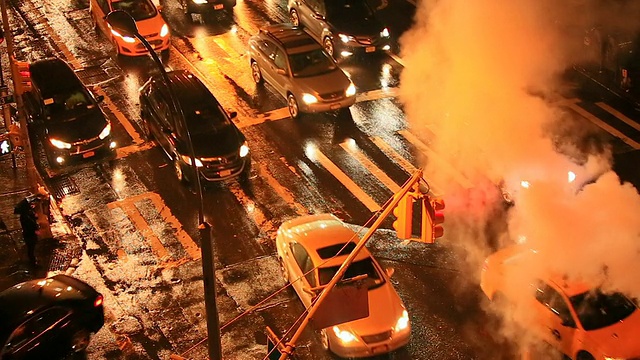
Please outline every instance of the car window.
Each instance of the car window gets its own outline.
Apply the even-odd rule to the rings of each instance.
[[[164,98],[160,95],[158,91],[153,91],[152,89],[148,98],[152,108],[156,114],[156,118],[162,127],[170,127],[171,122],[170,109],[169,102],[164,100]]]
[[[560,293],[553,288],[547,284],[543,282],[539,282],[536,292],[536,298],[539,302],[545,306],[553,313],[560,317],[564,321],[568,322],[572,322],[572,317],[568,306]]]
[[[19,352],[26,344],[35,339],[37,340],[46,330],[51,329],[59,322],[65,318],[70,314],[70,310],[60,307],[53,307],[42,312],[36,315],[16,328],[12,333],[7,342],[6,347],[9,353]]]
[[[598,290],[591,291],[572,296],[570,301],[577,314],[578,318],[584,329],[588,331],[598,329],[612,325],[623,320],[638,310],[634,303],[622,294],[618,293],[614,293],[606,294]]]
[[[272,60],[273,60],[274,52],[276,48],[276,46],[271,42],[267,40],[261,39],[258,43],[258,47],[261,52]]]
[[[324,0],[304,0],[304,1],[307,5],[314,13],[318,13],[323,15],[325,14],[324,7],[325,9]]]
[[[114,10],[122,10],[127,12],[133,17],[135,21],[138,21],[151,18],[155,16],[157,12],[156,7],[148,0],[120,0],[112,3]]]
[[[372,16],[373,14],[371,9],[366,2],[366,0],[333,0],[328,2],[326,12],[327,18],[338,17],[349,19],[360,19]]]
[[[317,284],[315,273],[313,270],[314,268],[312,261],[304,247],[298,243],[292,243],[291,248],[294,258],[299,267],[305,276],[308,283],[312,286],[316,286]]]
[[[99,6],[105,15],[109,13],[110,11],[110,9],[107,0],[97,0],[97,2]]]
[[[337,66],[331,59],[321,48],[307,52],[289,55],[289,60],[293,77],[305,77],[321,75],[335,70]]]
[[[285,70],[286,68],[286,59],[284,54],[282,50],[278,48],[276,48],[273,59],[275,65],[278,69],[282,69]]]
[[[368,277],[364,280],[368,285],[369,289],[376,287],[383,284],[384,280],[377,268],[374,264],[372,258],[368,258],[353,262],[347,269],[344,274],[342,280],[348,280],[365,274]],[[318,269],[320,285],[325,285],[329,283],[338,270],[340,266],[333,266],[329,267],[322,267]]]

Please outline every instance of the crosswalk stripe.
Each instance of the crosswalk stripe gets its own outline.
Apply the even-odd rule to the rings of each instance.
[[[366,168],[381,182],[394,193],[398,192],[401,189],[399,185],[394,182],[386,173],[375,164],[360,151],[356,144],[350,142],[350,141],[346,141],[339,144],[343,149],[349,153]]]
[[[627,144],[636,149],[640,149],[640,144],[632,139],[628,138],[625,134],[616,129],[581,107],[576,103],[577,99],[573,99],[573,101],[571,100],[564,101],[563,104],[580,115],[603,129],[613,135],[617,137]]]
[[[399,132],[403,137],[416,146],[419,150],[427,155],[429,159],[437,163],[437,165],[448,172],[459,184],[468,189],[473,187],[473,184],[462,174],[436,153],[420,140],[413,134],[406,130],[400,130]]]
[[[138,231],[140,233],[160,260],[168,260],[169,256],[167,249],[163,245],[159,238],[155,234],[143,217],[133,202],[127,202],[122,202],[117,205],[122,209]]]
[[[376,136],[371,138],[371,139],[376,145],[379,148],[385,153],[385,155],[391,159],[405,170],[409,174],[415,173],[418,169],[416,167],[399,154],[381,138]],[[425,179],[430,187],[430,191],[433,195],[438,196],[442,196],[444,192],[443,192],[441,188],[431,181]]]
[[[640,131],[640,124],[631,119],[617,110],[613,108],[607,104],[602,102],[597,102],[596,105],[613,115],[635,129],[635,130]]]
[[[358,199],[371,211],[374,212],[379,211],[381,207],[367,194],[349,177],[343,172],[329,159],[318,149],[316,149],[312,155],[326,169],[339,181]]]

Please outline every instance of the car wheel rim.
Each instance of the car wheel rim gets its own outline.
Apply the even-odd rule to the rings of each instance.
[[[174,168],[176,176],[179,181],[183,181],[184,177],[182,169],[178,160],[175,160],[174,163]]]
[[[85,330],[81,330],[74,334],[73,338],[72,339],[72,348],[74,352],[79,352],[83,351],[88,347],[89,341],[89,335],[87,331]]]
[[[290,14],[290,19],[292,24],[297,27],[300,26],[299,22],[299,18],[297,12],[294,10],[292,10]]]
[[[329,55],[333,56],[334,49],[333,48],[332,41],[328,38],[326,38],[324,42],[324,45],[325,49]]]
[[[291,94],[288,98],[288,106],[290,114],[292,118],[297,118],[298,116],[299,111],[297,102],[294,96],[292,95]]]
[[[328,336],[326,330],[327,329],[324,329],[320,331],[321,343],[322,347],[326,350],[329,350],[329,343]]]
[[[252,73],[254,81],[257,84],[261,82],[261,73],[257,63],[253,62],[252,65]]]

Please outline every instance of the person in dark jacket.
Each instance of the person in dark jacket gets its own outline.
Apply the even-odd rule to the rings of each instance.
[[[23,237],[27,250],[28,259],[32,267],[38,267],[35,252],[38,237],[37,231],[39,227],[35,210],[35,203],[24,198],[14,209],[14,213],[19,214]]]

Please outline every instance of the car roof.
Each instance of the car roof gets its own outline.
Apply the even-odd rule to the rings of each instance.
[[[212,102],[216,105],[220,105],[215,97],[201,81],[197,77],[187,70],[174,70],[167,73],[172,86],[172,89],[179,100],[181,105],[194,104],[205,102],[209,103]],[[159,74],[153,77],[159,84],[164,85],[164,81]]]
[[[41,93],[44,98],[52,97],[56,93],[70,89],[80,88],[84,89],[84,85],[77,76],[73,69],[62,59],[54,57],[34,61],[29,65],[29,69],[32,82],[40,89]]]
[[[289,52],[296,52],[307,51],[315,49],[322,49],[321,45],[307,33],[302,29],[289,24],[275,24],[260,30],[260,32],[268,36],[272,39],[279,43]]]
[[[297,218],[284,224],[286,236],[302,245],[308,251],[313,263],[317,264],[327,262],[323,266],[333,266],[340,265],[349,254],[342,254],[330,260],[322,257],[318,253],[318,249],[346,243],[350,241],[357,243],[360,239],[357,234],[336,217],[330,214],[320,214],[318,215],[310,215]],[[367,249],[363,247],[354,260],[355,262],[372,256]]]

